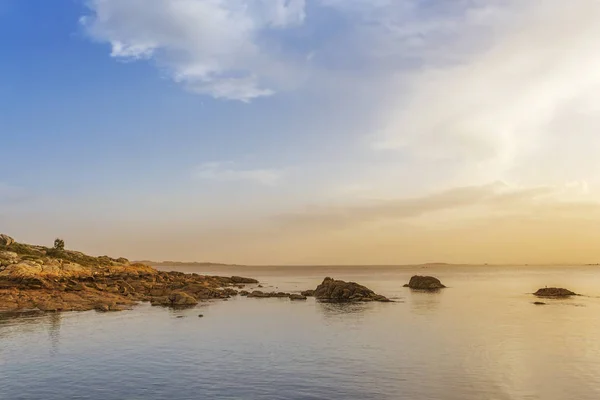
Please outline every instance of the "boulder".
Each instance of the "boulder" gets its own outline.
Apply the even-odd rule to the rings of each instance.
[[[9,246],[16,242],[15,241],[12,237],[9,236],[4,234],[0,234],[0,245]]]
[[[314,290],[314,296],[318,299],[323,301],[338,302],[357,302],[370,301],[389,302],[390,300],[383,296],[377,294],[366,287],[353,282],[346,282],[328,277]]]
[[[189,306],[196,305],[199,303],[198,302],[195,298],[184,292],[172,292],[168,297],[170,301],[172,306]]]
[[[430,276],[417,276],[412,276],[408,284],[403,285],[412,289],[425,290],[435,290],[447,287],[442,284],[440,280],[434,277]]]
[[[161,297],[155,297],[151,299],[151,305],[157,305],[175,307],[186,307],[198,305],[198,301],[193,297],[185,292],[176,291],[171,293],[167,296]]]
[[[259,281],[255,279],[237,276],[232,276],[231,278],[231,282],[232,282],[235,284],[255,284],[259,283]]]
[[[549,288],[541,288],[533,294],[539,297],[567,297],[577,295],[577,294],[569,290],[562,288],[557,288],[553,287]]]

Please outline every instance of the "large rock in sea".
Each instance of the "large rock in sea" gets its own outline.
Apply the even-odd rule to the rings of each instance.
[[[440,280],[434,277],[430,276],[412,276],[408,284],[404,286],[412,289],[425,290],[436,290],[447,287],[442,284]]]
[[[15,243],[15,240],[11,237],[7,235],[3,234],[0,234],[0,245],[9,246],[14,243]]]
[[[534,295],[541,297],[567,297],[577,295],[577,294],[569,290],[562,288],[558,288],[552,287],[550,288],[542,288],[535,292]]]
[[[389,302],[390,300],[383,296],[377,294],[366,287],[353,282],[346,282],[328,277],[314,290],[314,295],[318,300],[334,302],[359,302],[370,301]]]

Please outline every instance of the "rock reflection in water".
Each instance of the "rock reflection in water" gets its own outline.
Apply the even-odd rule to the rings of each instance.
[[[437,311],[440,305],[443,294],[442,290],[429,291],[425,291],[411,290],[409,296],[411,308],[412,311],[417,314],[429,314]]]

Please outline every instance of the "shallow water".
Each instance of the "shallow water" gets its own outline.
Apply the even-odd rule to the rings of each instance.
[[[312,298],[305,302],[291,302],[286,299],[235,299],[203,303],[191,310],[172,310],[142,305],[129,312],[103,314],[94,312],[0,317],[0,399],[15,400],[96,399],[100,400],[217,399],[447,399],[451,400],[514,399],[600,399],[600,267],[372,267],[216,268],[193,271],[203,273],[252,276],[261,280],[267,290],[296,291],[314,287],[326,276],[358,282],[398,301],[391,303],[341,305],[317,303]],[[402,287],[414,273],[437,275],[449,288],[437,293],[414,292]],[[566,300],[546,300],[547,306],[534,306],[531,292],[545,286],[562,286],[586,295]]]

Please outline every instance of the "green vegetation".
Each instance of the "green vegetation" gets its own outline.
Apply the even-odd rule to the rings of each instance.
[[[57,238],[56,238],[54,242],[54,249],[60,251],[64,251],[65,247],[65,243],[63,239]]]
[[[114,262],[119,263],[125,263],[129,262],[125,258],[115,259],[106,256],[96,257],[91,256],[75,251],[64,250],[64,241],[61,239],[56,239],[53,248],[49,248],[41,246],[35,246],[18,243],[14,243],[9,246],[4,245],[0,245],[0,251],[10,251],[18,254],[22,260],[32,260],[30,261],[42,260],[47,257],[58,259],[88,267],[100,267],[110,265]]]
[[[35,247],[19,243],[14,243],[9,246],[4,245],[0,245],[0,250],[9,251],[14,252],[21,256],[27,256],[25,255],[32,256],[43,257],[46,253],[46,248],[39,246]]]

